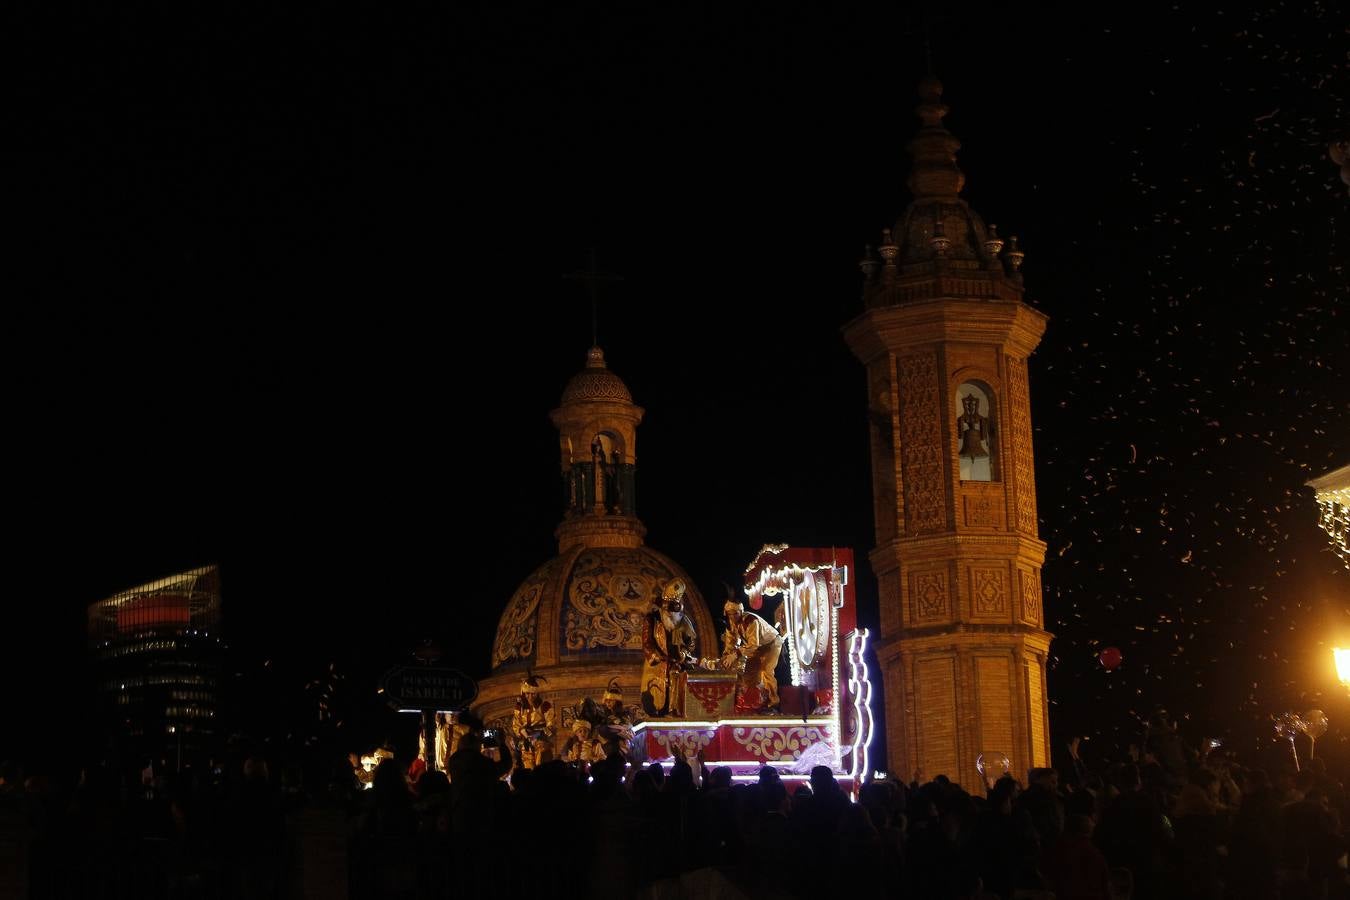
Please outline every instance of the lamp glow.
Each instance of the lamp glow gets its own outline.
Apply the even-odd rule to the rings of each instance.
[[[1333,652],[1338,679],[1350,692],[1350,649],[1344,648],[1334,648]]]

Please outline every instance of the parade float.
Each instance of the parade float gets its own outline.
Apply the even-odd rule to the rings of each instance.
[[[868,750],[872,733],[871,686],[866,658],[868,631],[857,626],[852,578],[852,550],[767,545],[746,569],[741,596],[729,596],[721,611],[729,618],[720,656],[682,659],[667,653],[668,671],[660,672],[661,648],[650,654],[646,679],[659,678],[671,684],[670,713],[647,717],[633,726],[632,761],[646,763],[701,759],[706,767],[727,766],[737,780],[754,779],[766,764],[778,769],[783,780],[806,780],[815,766],[829,766],[845,790],[856,790],[868,773]],[[774,671],[786,668],[789,683],[779,685]]]

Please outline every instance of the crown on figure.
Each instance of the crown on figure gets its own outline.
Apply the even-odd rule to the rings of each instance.
[[[540,691],[539,680],[548,681],[542,676],[538,676],[528,671],[526,675],[520,682],[520,692],[523,694],[538,694]]]
[[[611,678],[603,696],[603,701],[623,700],[623,692],[618,682],[617,678]]]
[[[737,598],[730,585],[723,581],[726,597],[723,610],[726,614],[740,613],[744,612],[744,606]]]

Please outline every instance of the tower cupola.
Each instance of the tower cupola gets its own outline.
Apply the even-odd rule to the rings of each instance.
[[[641,545],[645,530],[635,513],[636,429],[645,411],[634,403],[625,383],[607,367],[602,349],[594,345],[588,352],[584,368],[567,382],[559,406],[549,416],[558,430],[563,491],[564,518],[556,531],[560,552],[578,544],[595,547],[635,547]]]

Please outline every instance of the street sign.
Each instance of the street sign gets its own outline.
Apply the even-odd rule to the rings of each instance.
[[[381,682],[381,689],[389,703],[397,709],[416,710],[459,711],[467,708],[477,696],[478,687],[475,681],[457,670],[449,668],[425,666],[395,666],[385,673]]]

